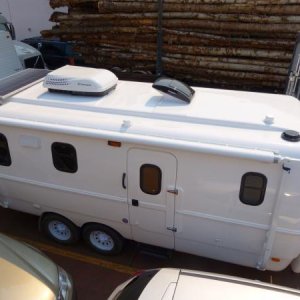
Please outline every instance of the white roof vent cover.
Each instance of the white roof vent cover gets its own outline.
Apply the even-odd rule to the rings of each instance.
[[[67,65],[49,73],[44,80],[43,86],[49,89],[50,92],[60,92],[83,95],[102,96],[107,94],[116,87],[118,80],[114,73],[108,70],[84,67],[74,66]]]

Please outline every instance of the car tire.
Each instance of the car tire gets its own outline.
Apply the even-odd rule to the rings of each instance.
[[[99,253],[106,255],[115,255],[121,252],[123,247],[124,241],[123,237],[118,233],[114,230],[104,225],[100,224],[89,224],[83,227],[82,234],[83,238],[87,245]]]
[[[67,245],[76,243],[79,240],[80,236],[79,228],[72,222],[66,218],[60,215],[50,213],[52,214],[46,214],[43,218],[42,216],[41,224],[41,228],[44,233],[50,238],[55,241],[61,244]]]

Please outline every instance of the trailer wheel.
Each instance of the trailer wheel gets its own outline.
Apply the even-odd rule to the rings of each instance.
[[[123,245],[124,241],[122,236],[112,229],[104,225],[98,224],[90,224],[83,227],[82,233],[84,241],[93,249],[102,254],[107,255],[115,255],[121,252]]]
[[[79,229],[76,225],[66,218],[60,215],[50,213],[52,214],[47,214],[42,218],[41,223],[41,228],[44,233],[53,240],[61,244],[63,244],[67,245],[76,243],[79,239],[80,236]]]

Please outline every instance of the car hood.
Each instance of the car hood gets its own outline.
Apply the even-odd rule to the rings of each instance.
[[[48,258],[38,250],[10,238],[4,235],[0,234],[0,272],[1,276],[0,287],[0,299],[20,299],[21,294],[23,299],[37,299],[46,300],[55,299],[55,297],[58,293],[58,273],[57,266]]]
[[[17,54],[20,59],[24,60],[31,57],[36,56],[42,55],[41,54],[38,50],[31,46],[22,42],[16,41],[14,39],[13,43]]]

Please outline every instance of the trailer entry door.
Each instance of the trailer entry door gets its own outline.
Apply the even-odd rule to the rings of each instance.
[[[128,181],[128,199],[130,218],[130,223],[132,227],[132,234],[134,240],[171,249],[174,248],[174,208],[175,194],[169,191],[175,190],[177,166],[177,159],[171,154],[134,148],[129,150],[128,155],[127,167]]]

